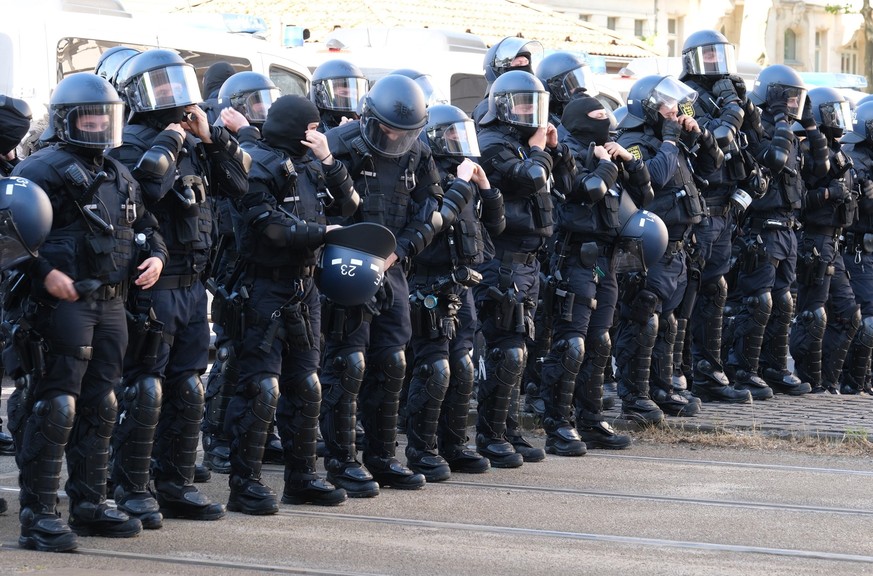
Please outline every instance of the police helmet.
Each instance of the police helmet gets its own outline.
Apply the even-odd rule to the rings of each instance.
[[[627,111],[624,117],[618,124],[618,128],[635,128],[645,123],[651,126],[660,126],[662,117],[661,108],[665,106],[669,108],[678,107],[680,115],[689,113],[689,109],[697,96],[697,92],[672,76],[665,76],[653,75],[641,78],[630,89],[627,100]]]
[[[829,87],[817,87],[810,90],[808,94],[815,122],[828,137],[835,139],[840,138],[852,125],[853,115],[850,103],[843,95],[833,88]]]
[[[787,114],[791,119],[801,118],[807,94],[804,82],[797,72],[788,66],[780,64],[774,64],[762,69],[756,79],[752,90],[748,95],[749,99],[759,107],[767,107],[777,102],[786,104]]]
[[[102,53],[95,67],[95,73],[99,76],[109,81],[112,85],[117,87],[116,81],[117,73],[124,63],[134,56],[141,53],[137,49],[121,45],[117,45],[110,48]]]
[[[361,128],[362,136],[367,144],[382,155],[389,157],[400,157],[411,149],[427,121],[427,113],[424,94],[419,85],[406,76],[391,74],[378,80],[367,93],[361,112]]]
[[[854,107],[856,108],[868,102],[873,101],[873,94],[868,94],[860,99],[856,102],[854,103]]]
[[[498,77],[511,70],[520,69],[533,73],[542,57],[543,47],[539,41],[515,37],[506,37],[489,48],[485,56],[483,66],[485,77],[489,85],[496,81]],[[528,64],[523,66],[513,66],[512,61],[521,56],[528,58]]]
[[[683,78],[688,75],[707,76],[725,76],[731,74],[735,74],[737,70],[734,47],[723,34],[713,30],[703,30],[691,34],[685,41],[682,52]]]
[[[595,86],[593,72],[585,59],[576,54],[566,51],[558,51],[550,54],[543,59],[536,68],[536,75],[543,85],[549,91],[551,103],[568,103],[578,92],[583,92],[589,96],[596,96],[600,93]]]
[[[368,80],[357,66],[345,60],[337,59],[324,62],[314,70],[310,90],[310,100],[322,111],[356,112],[359,100],[368,92]]]
[[[119,87],[132,111],[138,113],[182,107],[202,102],[200,90],[194,67],[186,62],[177,52],[165,49],[151,49],[134,56],[126,63],[123,80],[119,77]]]
[[[441,104],[428,107],[428,120],[424,130],[426,135],[428,144],[435,156],[449,156],[476,157],[480,156],[480,152],[474,123],[463,110],[455,106],[446,104]]]
[[[391,74],[398,74],[412,79],[417,83],[424,93],[426,101],[428,107],[434,105],[448,103],[448,99],[434,86],[432,76],[412,69],[405,68],[392,71]]]
[[[269,108],[281,94],[271,79],[264,75],[253,71],[243,71],[232,74],[221,86],[218,96],[218,103],[220,108],[232,107],[243,115],[250,122],[262,124],[266,119]]]
[[[526,127],[545,127],[548,122],[548,112],[549,96],[542,84],[534,75],[520,70],[514,70],[505,73],[494,82],[488,98],[488,110],[480,120],[480,125],[486,125],[496,121],[504,122],[512,125]]]
[[[643,209],[639,209],[627,193],[623,192],[620,199],[619,212],[620,231],[616,246],[614,261],[617,273],[636,272],[645,271],[657,263],[664,254],[668,243],[668,234],[666,226],[660,217],[656,214]]]
[[[49,122],[41,137],[42,141],[60,141],[87,148],[103,149],[121,146],[124,123],[124,105],[115,88],[106,80],[94,74],[82,72],[70,75],[60,81],[51,95],[49,107]]]
[[[328,231],[325,235],[325,243],[317,261],[314,278],[321,293],[332,301],[344,306],[356,306],[369,302],[377,292],[383,280],[386,260],[396,249],[396,240],[389,228],[370,222],[363,222]]]
[[[37,251],[50,233],[52,224],[52,208],[48,197],[41,187],[28,179],[21,177],[9,177],[0,179],[0,270],[5,270],[18,264],[31,257],[37,256]]]
[[[854,117],[851,131],[849,131],[841,138],[841,142],[855,144],[867,141],[868,144],[873,144],[873,98],[871,100],[858,106],[854,112]]]

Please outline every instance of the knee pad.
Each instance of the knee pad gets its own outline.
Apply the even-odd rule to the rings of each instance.
[[[706,301],[711,302],[718,308],[723,308],[726,302],[728,293],[728,287],[725,279],[722,275],[714,281],[706,284],[701,289],[701,294]]]
[[[761,326],[766,326],[773,309],[773,302],[771,294],[768,291],[757,295],[748,297],[744,299],[744,303],[755,323]]]
[[[162,400],[162,384],[159,378],[152,376],[143,376],[133,383],[125,387],[122,398],[127,416],[132,418],[138,424],[142,426],[156,426],[159,417]]]
[[[175,397],[171,400],[178,410],[181,417],[188,422],[200,422],[203,416],[205,402],[203,385],[199,375],[193,374],[177,383]]]
[[[74,423],[76,411],[76,402],[74,397],[70,395],[59,395],[50,399],[37,401],[33,408],[33,415],[39,420],[39,430],[44,438],[50,443],[56,445],[65,445],[69,438]]]
[[[676,339],[678,327],[678,322],[673,312],[661,316],[659,320],[658,331],[658,336],[662,338],[666,342],[672,346]]]
[[[584,340],[580,337],[575,337],[555,343],[555,349],[560,352],[562,368],[566,371],[576,374],[579,372],[585,353],[585,345]]]
[[[799,315],[799,321],[804,324],[808,334],[820,341],[824,335],[827,323],[827,316],[825,308],[821,307],[813,310],[806,310]]]
[[[588,339],[587,353],[592,363],[599,368],[605,367],[611,355],[611,351],[612,345],[610,335],[608,330],[601,330],[588,335]]]
[[[340,356],[333,358],[332,367],[334,371],[339,372],[341,385],[344,391],[349,394],[356,395],[358,394],[364,375],[366,364],[364,353],[361,351],[354,351],[345,356]]]
[[[639,292],[634,300],[630,305],[628,316],[631,320],[641,325],[646,325],[654,314],[660,300],[655,293],[644,289]]]
[[[264,376],[259,379],[251,382],[248,388],[251,410],[254,416],[260,420],[267,423],[272,422],[278,402],[279,392],[278,378],[274,376]]]
[[[868,316],[862,318],[860,327],[856,337],[858,338],[862,346],[869,348],[873,348],[873,316]]]
[[[416,376],[425,383],[423,387],[428,397],[439,402],[443,401],[449,384],[450,372],[449,361],[446,359],[435,359],[433,362],[419,365],[416,369]]]
[[[772,314],[779,317],[791,319],[794,311],[794,300],[789,290],[785,290],[773,295]]]
[[[380,371],[384,376],[384,387],[388,392],[395,393],[400,393],[406,374],[407,367],[405,353],[402,349],[390,352],[380,359],[379,364]]]

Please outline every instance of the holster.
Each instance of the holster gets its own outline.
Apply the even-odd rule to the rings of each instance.
[[[833,275],[833,266],[824,261],[817,249],[815,247],[798,255],[797,264],[797,282],[806,286],[817,286],[822,284],[826,275]]]
[[[287,304],[280,309],[282,318],[284,321],[285,341],[289,347],[296,350],[305,351],[310,350],[315,347],[317,342],[311,328],[308,306],[303,302],[293,302]]]
[[[759,234],[752,238],[746,238],[741,253],[741,270],[747,274],[752,274],[756,270],[764,265],[768,262],[769,257],[765,246]]]
[[[135,314],[126,310],[129,338],[127,353],[130,357],[146,367],[150,367],[155,365],[163,336],[163,323],[157,320],[153,310],[149,309],[147,313]]]

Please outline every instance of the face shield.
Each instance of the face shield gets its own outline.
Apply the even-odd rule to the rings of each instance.
[[[673,77],[667,76],[662,79],[655,87],[646,98],[643,103],[647,108],[656,113],[660,112],[664,109],[676,110],[683,106],[689,105],[693,103],[697,96],[697,92]]]
[[[383,123],[365,110],[361,118],[361,130],[364,141],[380,154],[387,157],[400,157],[409,151],[421,134],[422,128],[404,130],[391,127]]]
[[[595,86],[594,75],[589,66],[584,66],[571,70],[561,77],[551,79],[549,82],[550,93],[560,102],[568,102],[578,93],[584,90],[587,95],[593,97],[598,95],[599,93]]]
[[[511,69],[524,69],[532,73],[536,70],[539,63],[543,56],[544,49],[542,45],[538,40],[530,41],[520,38],[505,38],[498,46],[492,62],[492,67],[501,74]],[[527,65],[517,63],[513,66],[513,61],[520,56],[524,56],[529,60]]]
[[[422,90],[425,96],[426,104],[427,107],[440,104],[447,104],[448,100],[433,84],[432,79],[430,75],[425,74],[415,78],[414,80]]]
[[[852,129],[853,116],[851,106],[849,102],[831,102],[820,105],[820,112],[823,126],[831,128],[837,128],[846,131]]]
[[[177,65],[145,72],[126,86],[125,91],[132,108],[138,112],[144,112],[181,107],[201,102],[202,100],[194,68],[190,66]]]
[[[242,114],[251,122],[258,122],[263,123],[267,117],[267,113],[273,102],[281,96],[280,90],[274,88],[272,89],[263,89],[247,93],[232,99],[233,107]]]
[[[65,136],[64,140],[68,143],[85,147],[102,149],[119,147],[122,142],[122,133],[124,125],[124,103],[119,102],[104,104],[85,104],[72,107],[67,111],[63,120]]]
[[[716,75],[721,76],[736,73],[736,63],[734,46],[730,44],[713,44],[696,47],[688,52],[684,55],[688,62],[689,72],[694,75]]]
[[[360,99],[365,96],[368,90],[368,81],[364,78],[350,77],[348,78],[331,78],[320,81],[316,87],[315,105],[320,109],[349,112],[355,112]]]
[[[618,238],[613,258],[613,266],[616,274],[647,271],[643,251],[643,244],[641,239],[637,238]]]
[[[497,108],[500,120],[517,126],[544,127],[548,124],[548,107],[549,99],[548,94],[540,92],[524,92],[522,93],[508,93],[499,95]]]
[[[807,89],[794,86],[787,86],[779,84],[770,84],[767,90],[767,104],[771,105],[778,102],[784,102],[786,105],[786,112],[789,117],[796,120],[802,116],[807,94]]]
[[[0,270],[5,270],[14,266],[26,260],[31,257],[35,257],[37,253],[28,249],[17,228],[10,210],[9,209],[0,210]]]
[[[449,156],[476,157],[480,156],[480,151],[474,123],[471,119],[447,124],[434,126],[427,129],[427,136],[429,144],[435,155]]]

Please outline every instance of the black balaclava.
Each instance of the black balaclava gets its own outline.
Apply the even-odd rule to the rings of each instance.
[[[207,99],[218,97],[218,93],[223,83],[236,72],[232,65],[222,60],[211,65],[204,74],[203,81],[203,93]]]
[[[528,64],[521,66],[507,66],[504,73],[510,71],[519,70],[534,74],[532,66],[532,58],[530,52],[519,52],[515,57],[521,56],[525,56],[528,60]]]
[[[22,115],[11,106],[9,107],[0,108],[0,155],[4,155],[14,149],[26,135],[30,126],[30,119]]]
[[[567,131],[583,144],[594,143],[601,146],[609,141],[610,125],[610,118],[595,119],[588,116],[589,112],[597,110],[604,110],[603,105],[595,98],[586,96],[573,99],[566,106],[560,122]]]
[[[291,158],[305,156],[310,149],[299,142],[305,139],[306,130],[310,123],[319,122],[319,112],[315,105],[307,98],[297,95],[285,95],[276,100],[269,109],[267,118],[263,125],[262,134],[264,139],[270,146],[287,152]]]

